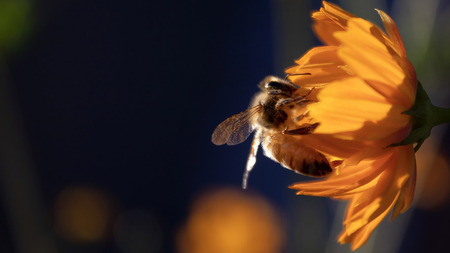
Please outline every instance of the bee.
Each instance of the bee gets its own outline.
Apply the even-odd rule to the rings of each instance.
[[[266,156],[279,163],[284,167],[304,175],[315,177],[323,177],[329,174],[333,171],[326,157],[321,153],[312,148],[305,145],[298,136],[311,134],[320,123],[305,123],[299,126],[298,122],[302,120],[307,114],[304,109],[306,104],[312,102],[308,97],[311,93],[313,89],[308,90],[306,94],[300,96],[298,91],[301,88],[287,79],[283,79],[273,76],[268,76],[258,84],[260,91],[255,95],[249,109],[228,118],[217,126],[212,135],[212,142],[216,145],[235,145],[244,142],[254,130],[255,132],[243,177],[242,186],[245,190],[249,175],[256,162],[256,157],[259,146],[261,145]]]

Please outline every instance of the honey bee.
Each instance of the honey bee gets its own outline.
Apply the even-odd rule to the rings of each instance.
[[[283,79],[273,76],[268,76],[257,85],[261,91],[256,94],[251,104],[250,108],[227,119],[217,126],[212,135],[212,142],[216,145],[235,145],[244,142],[254,130],[255,132],[243,177],[242,187],[246,189],[249,174],[256,162],[256,155],[260,144],[266,156],[281,164],[285,168],[289,169],[301,174],[314,177],[323,177],[329,174],[333,171],[326,157],[321,153],[312,148],[305,145],[299,138],[294,136],[311,134],[320,123],[306,123],[298,126],[298,122],[306,116],[307,112],[293,115],[293,112],[297,112],[304,108],[306,104],[312,101],[306,98],[311,94],[313,88],[303,95],[299,95],[296,91],[301,88],[287,79]]]

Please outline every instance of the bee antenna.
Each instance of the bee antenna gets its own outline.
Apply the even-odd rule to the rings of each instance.
[[[287,81],[289,76],[302,75],[311,75],[311,73],[288,73],[285,78],[284,80]]]

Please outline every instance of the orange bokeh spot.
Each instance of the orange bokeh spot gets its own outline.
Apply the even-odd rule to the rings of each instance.
[[[54,223],[56,232],[65,239],[76,242],[94,242],[103,239],[106,234],[112,214],[112,206],[108,196],[104,193],[96,189],[87,187],[68,187],[59,194],[55,204]]]
[[[429,149],[422,148],[418,154],[417,158],[418,162],[418,183],[420,191],[418,196],[417,205],[419,208],[431,210],[438,210],[448,205],[450,198],[450,166],[447,157],[441,154],[429,154],[431,153],[426,151]],[[434,157],[434,160],[426,159],[429,157]]]
[[[283,241],[284,236],[279,217],[273,207],[265,200],[262,197],[235,189],[224,189],[222,190],[210,192],[201,197],[193,204],[191,213],[185,225],[180,231],[178,238],[178,249],[180,253],[253,253],[274,253],[282,251]]]

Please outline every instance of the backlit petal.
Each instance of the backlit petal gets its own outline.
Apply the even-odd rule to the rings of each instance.
[[[338,241],[343,243],[353,241],[352,249],[358,248],[368,240],[370,234],[385,217],[398,201],[400,197],[402,190],[408,183],[410,177],[411,161],[411,156],[410,152],[413,148],[410,146],[389,149],[392,154],[390,163],[386,163],[390,166],[385,168],[378,181],[371,191],[362,194],[356,195],[349,204],[345,221],[344,222],[345,228]]]
[[[344,78],[348,76],[347,72],[343,70],[340,66],[344,65],[344,62],[338,57],[337,53],[338,47],[332,46],[325,46],[321,47],[316,47],[310,50],[299,59],[296,61],[297,65],[290,68],[285,71],[288,74],[292,74],[288,77],[292,82],[302,87],[321,87],[339,78]],[[295,75],[298,74],[303,74],[305,73],[309,73],[309,75]]]
[[[325,44],[330,45],[339,45],[339,42],[333,37],[333,33],[337,31],[346,30],[347,20],[355,16],[353,14],[349,13],[337,6],[333,4],[323,1],[323,7],[318,11],[313,13],[312,17],[315,22],[313,28],[316,34]]]
[[[398,167],[407,168],[411,168],[410,176],[407,182],[403,186],[399,198],[396,203],[392,215],[391,220],[397,217],[401,213],[405,212],[409,208],[411,204],[413,199],[416,181],[416,168],[414,152],[412,145],[400,148],[400,154],[402,158],[399,162]]]
[[[376,9],[381,18],[385,28],[390,40],[391,40],[394,47],[397,53],[398,54],[402,57],[406,57],[406,53],[403,42],[397,27],[393,20],[387,14],[381,10]]]
[[[408,95],[410,93],[407,87],[404,87],[405,74],[403,70],[390,50],[383,42],[383,37],[380,30],[372,24],[362,19],[353,19],[348,22],[348,32],[339,32],[335,34],[342,44],[341,48],[338,52],[339,57],[354,71],[356,75],[364,77],[368,84],[385,97],[392,103],[399,104],[409,107],[413,104]]]
[[[318,95],[319,102],[309,106],[311,117],[321,123],[314,131],[318,134],[331,134],[338,135],[343,139],[357,139],[370,141],[374,141],[382,139],[392,134],[409,122],[409,117],[402,114],[407,108],[386,103],[386,99],[358,78],[350,78],[334,82],[321,90]]]
[[[416,74],[414,67],[406,57],[407,57],[403,42],[401,38],[400,34],[396,25],[392,18],[384,12],[380,10],[377,10],[382,20],[387,33],[391,42],[392,42],[392,46],[397,53],[400,59],[397,60],[402,68],[408,76],[409,82],[407,83],[410,87],[409,88],[409,94],[412,100],[414,100],[414,96],[416,92],[417,81]]]
[[[358,140],[349,140],[343,139],[327,134],[314,134],[302,136],[303,141],[312,147],[324,153],[337,157],[345,158],[349,158],[360,152],[363,149],[367,148],[368,144],[364,141]]]

